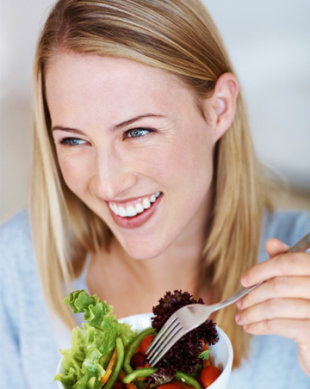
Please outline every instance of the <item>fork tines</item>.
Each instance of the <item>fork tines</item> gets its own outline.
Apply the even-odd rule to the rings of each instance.
[[[166,353],[183,335],[182,326],[178,319],[175,315],[172,315],[164,325],[158,333],[146,353],[149,362],[153,367]]]

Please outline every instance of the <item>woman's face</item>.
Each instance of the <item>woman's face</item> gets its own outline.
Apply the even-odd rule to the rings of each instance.
[[[46,71],[46,86],[47,100],[52,122],[52,132],[56,147],[60,168],[67,186],[106,223],[122,246],[130,256],[141,259],[153,258],[161,254],[172,245],[188,241],[202,235],[207,220],[210,188],[213,173],[212,158],[215,141],[214,129],[207,123],[199,110],[193,93],[176,77],[166,72],[125,59],[87,55],[60,53],[49,64]]]

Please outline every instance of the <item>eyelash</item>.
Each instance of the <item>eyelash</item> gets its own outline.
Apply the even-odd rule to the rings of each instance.
[[[78,138],[70,137],[64,137],[60,142],[61,145],[70,146],[78,146],[82,144],[86,143],[86,141],[82,139]]]
[[[144,136],[150,133],[154,132],[154,130],[149,128],[138,127],[136,128],[135,128],[128,130],[124,133],[124,138],[139,138]],[[142,134],[140,133],[143,132],[145,133],[142,135],[138,135],[137,132],[138,133]],[[136,134],[137,135],[132,136],[133,133],[137,133]]]
[[[132,138],[138,138],[143,137],[148,134],[154,132],[154,130],[149,128],[138,127],[126,131],[124,134],[123,139]],[[84,144],[88,142],[87,141],[79,138],[70,137],[66,137],[60,140],[61,145],[72,147],[75,146],[79,146]],[[144,134],[142,136],[141,132],[142,133]]]

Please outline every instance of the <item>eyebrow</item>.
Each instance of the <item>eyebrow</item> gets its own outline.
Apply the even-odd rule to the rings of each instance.
[[[117,129],[122,127],[133,123],[138,120],[147,117],[151,117],[162,118],[165,116],[156,114],[148,113],[150,114],[145,114],[137,116],[128,120],[127,120],[115,125],[114,128]],[[83,134],[83,132],[81,130],[74,128],[57,125],[52,127],[52,131],[59,130],[73,132],[79,134]]]
[[[115,128],[119,128],[124,126],[127,125],[131,124],[136,121],[143,118],[148,117],[154,117],[163,118],[163,115],[154,114],[150,113],[146,114],[145,114],[137,116],[131,119],[125,121],[116,125],[115,124]]]
[[[52,131],[58,130],[72,132],[82,135],[83,135],[83,132],[81,130],[69,127],[62,126],[58,125],[52,127]]]

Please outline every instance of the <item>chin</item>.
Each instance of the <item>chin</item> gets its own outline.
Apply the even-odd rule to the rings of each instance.
[[[146,242],[145,243],[141,242],[140,243],[133,245],[123,245],[123,249],[126,251],[129,256],[137,260],[148,260],[153,259],[157,257],[164,252],[166,247],[165,248],[156,246],[153,246]]]

